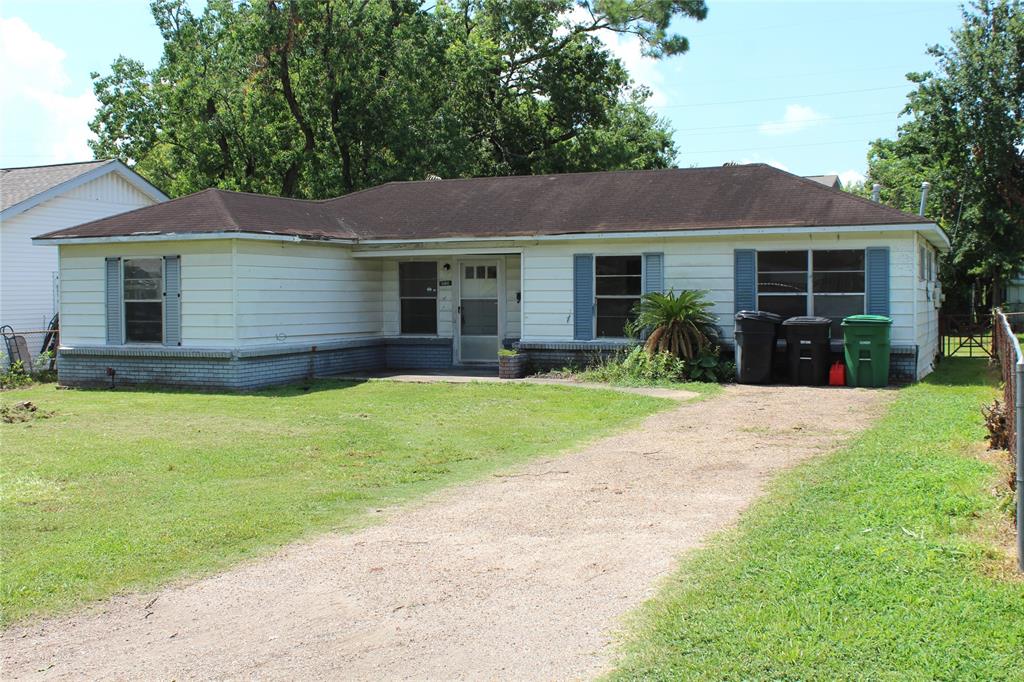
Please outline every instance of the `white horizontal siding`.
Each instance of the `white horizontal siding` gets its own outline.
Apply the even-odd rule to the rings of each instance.
[[[303,342],[315,343],[346,336],[366,336],[380,333],[382,320],[381,291],[381,265],[378,261],[353,259],[348,249],[336,246],[238,240],[236,244],[235,275],[237,294],[237,333],[239,346]]]
[[[739,240],[735,237],[697,239],[691,238],[668,238],[645,240],[581,240],[537,243],[524,248],[523,339],[537,341],[564,341],[573,339],[572,294],[572,254],[618,255],[663,252],[665,256],[665,285],[667,289],[705,289],[726,338],[732,338],[734,305],[733,278],[734,248],[749,248],[764,250],[809,249],[859,249],[874,246],[889,246],[891,254],[890,285],[894,343],[916,343],[917,337],[914,327],[914,234],[909,232],[848,235],[801,235],[755,238]]]
[[[43,329],[55,312],[53,279],[58,270],[57,247],[32,244],[31,239],[36,236],[149,205],[155,202],[115,173],[109,173],[46,201],[4,222],[0,227],[0,324],[7,324],[19,330]]]
[[[234,327],[231,242],[227,240],[199,242],[127,243],[83,245],[63,245],[59,247],[62,285],[61,306],[61,343],[67,345],[105,344],[106,340],[105,261],[107,257],[181,256],[182,347],[229,347],[234,345]]]

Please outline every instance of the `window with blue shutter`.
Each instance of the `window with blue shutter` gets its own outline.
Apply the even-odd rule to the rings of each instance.
[[[593,340],[593,318],[595,302],[594,291],[594,258],[592,254],[575,254],[573,258],[573,308],[574,340]]]
[[[664,283],[664,257],[662,253],[647,253],[643,255],[644,262],[643,293],[664,293],[665,288]]]
[[[122,320],[122,287],[121,258],[106,258],[105,269],[106,344],[111,345],[121,345],[123,341]]]
[[[865,253],[866,267],[865,278],[865,313],[875,315],[890,316],[890,249],[886,247],[869,247]]]
[[[742,310],[754,310],[757,306],[757,254],[755,249],[735,249],[734,254],[734,304],[736,313]]]
[[[181,346],[181,261],[180,256],[166,256],[164,260],[164,346]]]

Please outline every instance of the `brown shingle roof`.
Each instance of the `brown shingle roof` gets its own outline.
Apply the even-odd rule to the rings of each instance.
[[[307,201],[211,190],[46,235],[42,238],[106,237],[148,233],[258,232],[318,238],[393,239],[462,238],[729,228],[789,227],[928,223],[924,218],[842,192],[763,164],[707,168],[606,172],[390,183],[327,201]]]
[[[28,167],[0,169],[0,210],[5,210],[10,207],[101,166],[112,163],[111,159],[87,162]]]

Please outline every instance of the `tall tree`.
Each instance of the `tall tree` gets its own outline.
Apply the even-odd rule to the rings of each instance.
[[[937,220],[950,236],[953,248],[942,269],[947,290],[962,292],[978,280],[989,290],[989,303],[998,305],[1000,292],[1009,277],[1024,268],[1024,11],[1019,0],[981,0],[963,9],[963,25],[952,33],[951,46],[933,46],[928,51],[936,60],[936,71],[907,75],[916,86],[903,112],[908,118],[894,140],[879,139],[870,145],[867,187],[876,182],[882,185],[882,200],[901,208],[917,211],[922,180],[932,183],[926,215]]]
[[[668,30],[674,17],[705,18],[704,0],[444,0],[429,8],[414,0],[211,0],[200,14],[191,13],[185,0],[154,0],[150,7],[165,44],[161,61],[152,71],[124,56],[115,61],[109,75],[92,75],[100,107],[90,126],[98,138],[92,145],[96,156],[115,156],[131,163],[175,196],[210,186],[310,198],[334,196],[390,180],[420,178],[431,172],[445,177],[667,166],[676,152],[667,124],[646,108],[646,96],[597,36],[602,30],[634,35],[652,57],[681,54],[689,47],[685,38]]]

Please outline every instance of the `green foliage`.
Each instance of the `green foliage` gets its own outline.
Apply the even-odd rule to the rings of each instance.
[[[694,382],[711,383],[732,381],[735,371],[733,363],[721,361],[717,349],[710,349],[686,361],[671,353],[662,351],[649,352],[639,345],[626,351],[622,351],[593,364],[581,372],[564,371],[565,373],[574,374],[581,380],[629,386],[650,386]]]
[[[259,3],[210,0],[202,13],[194,14],[185,0],[155,0],[150,7],[164,42],[162,60],[152,71],[128,57],[118,57],[107,75],[92,74],[100,108],[90,127],[98,138],[90,143],[97,157],[115,156],[127,162],[174,196],[210,187],[310,198],[330,197],[393,180],[421,179],[429,173],[450,177],[665,167],[674,162],[675,150],[667,124],[646,108],[647,91],[632,84],[626,71],[596,35],[604,29],[638,36],[646,52],[657,57],[685,53],[688,41],[668,30],[672,18],[704,19],[704,0],[544,0],[450,0],[428,5],[414,0],[275,0]]]
[[[0,476],[0,603],[3,621],[62,608],[132,588],[145,588],[180,575],[213,570],[319,530],[346,528],[369,522],[365,510],[390,505],[539,456],[551,456],[585,439],[597,438],[674,403],[666,400],[616,392],[521,384],[405,384],[389,382],[348,383],[320,381],[307,388],[289,387],[242,395],[140,390],[60,391],[42,385],[3,395],[6,403],[32,402],[47,419],[0,425],[4,453]]]
[[[978,525],[1000,527],[1001,500],[989,492],[999,477],[995,467],[973,456],[984,435],[979,408],[996,396],[984,360],[946,359],[927,381],[901,390],[885,417],[842,450],[789,472],[745,515],[739,529],[720,536],[686,560],[679,573],[643,608],[613,680],[1020,680],[1020,653],[1024,648],[1024,631],[1021,627],[1024,582],[999,579],[984,569],[996,557],[1008,558],[979,534]]]
[[[33,382],[32,376],[26,371],[22,361],[17,361],[10,364],[6,370],[0,374],[0,389],[9,389],[23,387],[29,385]]]
[[[633,319],[627,324],[627,332],[633,335],[639,335],[650,329],[644,345],[649,354],[666,352],[685,360],[694,359],[710,351],[718,340],[719,334],[716,316],[710,311],[714,304],[705,298],[707,292],[683,290],[676,294],[673,290],[666,294],[654,292],[643,295],[633,312]]]
[[[854,190],[868,196],[872,183],[881,183],[883,202],[917,213],[922,180],[932,183],[925,215],[937,221],[951,237],[952,250],[941,271],[947,293],[965,292],[976,279],[993,286],[989,303],[998,303],[999,290],[1024,262],[1024,139],[1024,10],[1019,0],[981,0],[964,9],[964,24],[952,34],[950,46],[933,46],[928,53],[936,59],[936,72],[907,74],[916,87],[909,97],[896,140],[878,139],[870,146],[868,182]]]
[[[514,349],[502,348],[498,350],[498,357],[515,357],[518,355],[518,351]]]

